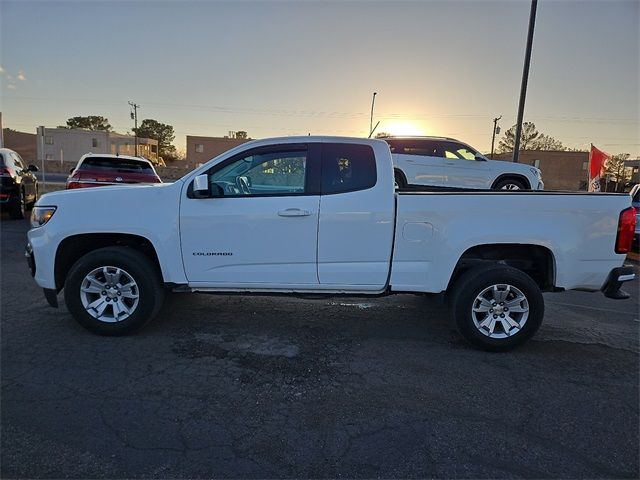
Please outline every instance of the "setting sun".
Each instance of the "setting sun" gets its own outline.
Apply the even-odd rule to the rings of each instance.
[[[392,120],[388,121],[382,121],[380,127],[380,131],[399,136],[420,136],[427,135],[427,131],[419,122],[408,120]]]

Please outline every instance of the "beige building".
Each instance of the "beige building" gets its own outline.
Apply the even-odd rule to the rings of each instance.
[[[589,152],[559,151],[539,151],[521,151],[519,157],[519,162],[537,167],[541,170],[544,183],[547,190],[565,190],[574,191],[587,189]],[[508,161],[512,159],[513,154],[510,152],[494,154],[494,159]]]
[[[251,140],[252,139],[221,137],[191,136],[187,135],[186,140],[187,156],[186,154],[187,161],[191,164],[201,164],[206,162],[232,148]]]
[[[36,133],[37,155],[39,160],[76,162],[86,153],[131,155],[135,155],[135,140],[134,136],[98,130],[93,130],[39,127]],[[138,150],[137,155],[145,158],[154,163],[158,163],[158,141],[153,139],[138,138]]]

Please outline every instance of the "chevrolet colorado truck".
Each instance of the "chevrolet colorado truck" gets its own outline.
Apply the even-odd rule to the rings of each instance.
[[[80,324],[97,334],[120,335],[135,331],[158,313],[166,291],[250,294],[386,295],[395,293],[446,294],[458,330],[472,345],[489,350],[506,350],[527,341],[541,325],[544,312],[543,292],[576,289],[599,291],[612,298],[626,297],[619,285],[634,278],[633,268],[622,265],[633,238],[635,215],[629,195],[515,191],[477,191],[441,192],[395,189],[393,164],[389,146],[383,140],[312,136],[255,140],[234,148],[190,172],[175,183],[59,191],[42,196],[33,211],[26,254],[31,271],[49,303],[57,308],[57,294],[63,290],[67,309]]]

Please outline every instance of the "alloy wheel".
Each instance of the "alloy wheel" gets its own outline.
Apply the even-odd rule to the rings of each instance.
[[[111,323],[125,320],[133,314],[139,304],[139,289],[135,280],[128,272],[121,268],[112,266],[101,266],[93,270],[86,275],[81,284],[80,291],[81,302],[87,313],[98,320]]]
[[[529,303],[523,292],[514,286],[506,284],[495,284],[486,288],[479,293],[473,303],[471,312],[473,321],[478,331],[490,338],[500,339],[510,337],[522,330],[529,316]]]

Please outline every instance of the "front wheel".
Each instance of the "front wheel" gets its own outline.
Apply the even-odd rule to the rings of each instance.
[[[74,317],[82,326],[95,333],[103,335],[122,335],[130,333],[140,328],[154,317],[161,307],[164,297],[163,285],[157,268],[144,254],[125,247],[107,247],[90,252],[79,259],[71,269],[65,282],[64,294],[67,307]]]
[[[493,189],[500,190],[522,190],[527,189],[526,185],[520,180],[514,179],[505,179],[496,183]]]
[[[452,302],[453,315],[458,331],[469,343],[484,350],[497,351],[505,351],[522,344],[534,335],[542,323],[544,312],[544,299],[538,286],[525,272],[506,266],[492,266],[476,267],[463,274],[455,284]]]

